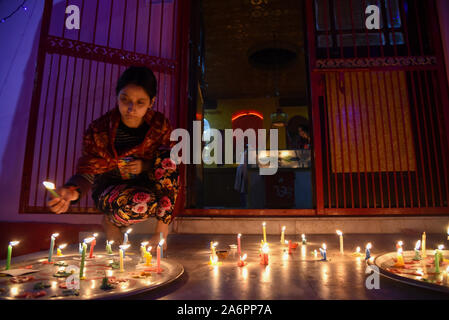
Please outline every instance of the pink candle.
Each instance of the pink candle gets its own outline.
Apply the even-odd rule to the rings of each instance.
[[[161,257],[161,247],[163,244],[164,243],[164,239],[162,239],[159,243],[159,245],[157,247],[157,273],[161,273],[160,263]]]
[[[241,254],[241,234],[238,234],[237,240],[238,242],[238,255],[240,258]]]

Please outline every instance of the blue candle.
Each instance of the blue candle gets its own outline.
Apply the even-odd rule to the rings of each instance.
[[[59,234],[57,233],[53,234],[52,234],[51,238],[51,242],[49,251],[48,262],[51,262],[54,249],[55,239]]]
[[[160,232],[160,241],[164,240],[163,236],[163,232]],[[161,258],[163,258],[163,247],[161,244],[161,250],[160,255],[161,253]]]
[[[321,249],[320,247],[320,252],[322,256],[322,261],[326,261],[327,259],[326,249],[326,245],[324,242]]]
[[[371,258],[370,253],[371,245],[372,247],[371,243],[368,243],[366,247],[366,253],[365,260],[367,260]]]

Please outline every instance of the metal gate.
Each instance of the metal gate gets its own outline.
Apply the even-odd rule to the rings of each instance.
[[[115,85],[120,74],[130,65],[146,65],[153,70],[158,81],[158,90],[155,109],[165,114],[174,127],[186,127],[188,40],[190,1],[182,0],[98,0],[94,1],[76,0],[55,2],[46,0],[42,20],[35,80],[30,111],[19,213],[48,213],[46,206],[47,192],[42,186],[42,181],[49,180],[60,186],[73,174],[81,151],[82,136],[89,123],[115,106]],[[66,8],[70,5],[77,5],[80,11],[80,28],[68,30],[65,24]],[[96,212],[94,203],[89,195],[70,208],[70,212],[83,213]],[[185,177],[181,171],[181,186]],[[182,189],[178,202],[182,197]]]
[[[448,128],[444,120],[448,118],[449,105],[447,79],[445,72],[435,1],[414,0],[306,0],[311,81],[312,111],[315,152],[315,176],[317,213],[328,215],[437,214],[448,214],[449,185],[448,164]],[[364,12],[369,5],[376,5],[380,10],[380,29],[368,30],[365,24],[368,15]]]

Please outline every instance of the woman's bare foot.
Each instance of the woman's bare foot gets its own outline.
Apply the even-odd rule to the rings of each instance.
[[[106,215],[104,215],[102,224],[106,235],[106,239],[110,241],[113,240],[116,245],[121,245],[123,240],[123,235],[119,227],[116,226],[108,219]]]

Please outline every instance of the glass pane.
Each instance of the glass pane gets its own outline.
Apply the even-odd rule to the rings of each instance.
[[[386,11],[387,13],[388,27],[391,28],[400,28],[401,26],[401,18],[399,9],[398,0],[385,0]]]
[[[318,39],[318,46],[319,48],[323,48],[332,47],[333,45],[332,37],[329,35],[330,36],[323,35],[319,35],[317,41]]]
[[[315,10],[316,26],[316,30],[321,31],[326,31],[330,30],[330,25],[329,16],[330,18],[328,0],[315,0]]]
[[[365,34],[359,33],[355,35],[355,45],[358,46],[376,46],[381,45],[380,41],[382,41],[382,45],[385,45],[385,38],[384,34],[378,35],[380,34],[368,34],[368,42],[367,39],[367,35]],[[341,37],[337,35],[337,45],[340,46],[341,42],[344,47],[352,47],[354,46],[353,35],[351,34],[343,34]]]
[[[404,37],[402,32],[395,32],[390,34],[389,39],[391,45],[401,45],[405,44]]]

